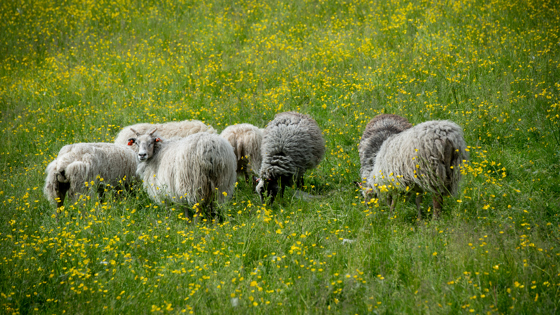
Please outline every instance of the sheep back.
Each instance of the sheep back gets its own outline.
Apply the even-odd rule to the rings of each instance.
[[[362,181],[365,181],[373,168],[377,154],[385,140],[390,137],[412,127],[412,125],[406,118],[392,114],[383,114],[375,117],[367,124],[359,145],[359,154],[361,166],[360,171],[360,176]]]
[[[141,123],[125,127],[121,130],[115,139],[114,143],[119,144],[126,145],[129,139],[137,136],[131,129],[131,128],[135,130],[140,134],[144,134],[156,128],[160,137],[168,139],[183,138],[196,133],[202,132],[213,133],[218,133],[213,127],[198,120],[183,120],[185,121],[162,123],[164,124],[159,124]]]
[[[240,173],[250,167],[255,174],[258,174],[262,163],[261,148],[264,128],[263,130],[251,124],[244,123],[235,125],[229,126],[223,130],[220,136],[227,140],[233,148],[237,159],[237,172]]]
[[[139,163],[137,173],[143,180],[144,187],[152,199],[157,201],[168,200],[179,203],[187,203],[191,205],[197,203],[206,204],[217,198],[217,202],[222,202],[232,197],[236,179],[236,159],[231,145],[224,139],[217,135],[203,132],[191,135],[181,140],[164,142],[156,154],[146,162]]]
[[[260,172],[260,176],[264,178],[269,178],[282,175],[293,176],[298,176],[303,174],[307,169],[311,169],[317,166],[323,158],[325,151],[325,143],[320,128],[314,119],[307,115],[294,112],[285,112],[276,115],[274,120],[271,121],[264,130],[263,142],[261,151],[263,160]]]
[[[461,178],[460,164],[467,159],[466,145],[461,127],[451,121],[441,120],[425,122],[390,137],[382,145],[377,155],[373,169],[367,181],[367,186],[375,191],[379,191],[379,186],[388,184],[392,184],[397,190],[404,190],[408,186],[412,188],[419,188],[424,191],[446,195],[455,195],[458,191],[458,184]]]
[[[54,203],[57,196],[56,189],[58,183],[69,183],[70,187],[68,191],[68,195],[72,200],[76,200],[76,194],[85,194],[87,189],[84,183],[95,180],[99,176],[106,183],[116,187],[121,179],[133,180],[136,176],[137,161],[136,154],[125,146],[109,143],[78,143],[64,146],[59,152],[57,158],[50,163],[45,170],[47,175],[43,191],[50,202]]]

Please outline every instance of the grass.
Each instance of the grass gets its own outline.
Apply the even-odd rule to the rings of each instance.
[[[0,5],[0,128],[2,132],[0,198],[0,309],[2,313],[300,313],[559,313],[560,238],[560,7],[556,1],[366,1],[47,1],[3,1]],[[63,145],[78,142],[111,142],[121,127],[134,123],[200,119],[220,130],[231,124],[246,122],[262,127],[280,111],[294,110],[314,116],[327,139],[327,155],[318,168],[306,174],[305,192],[324,196],[311,202],[291,198],[292,189],[272,207],[263,207],[249,185],[239,182],[232,200],[219,208],[226,219],[220,224],[191,224],[182,219],[178,206],[154,204],[142,190],[109,198],[103,205],[89,197],[67,205],[55,220],[55,211],[42,194],[46,167]],[[382,112],[403,115],[414,124],[433,119],[451,119],[463,127],[472,160],[466,165],[460,195],[444,200],[443,219],[417,222],[414,202],[400,202],[392,217],[383,203],[366,206],[351,182],[359,177],[358,141],[369,119]]]

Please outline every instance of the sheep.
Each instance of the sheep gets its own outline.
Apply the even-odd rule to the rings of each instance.
[[[282,184],[280,195],[282,197],[286,186],[291,185],[295,177],[298,189],[304,185],[303,176],[306,170],[316,167],[322,161],[325,151],[325,143],[320,129],[315,120],[309,116],[295,112],[285,112],[276,115],[273,121],[268,124],[264,132],[262,147],[262,163],[260,171],[260,179],[256,189],[259,194],[262,204],[264,199],[265,183],[267,194],[270,198],[269,204],[272,205],[278,192],[278,179]]]
[[[209,208],[208,218],[213,212],[214,199],[221,203],[231,198],[236,183],[236,159],[231,145],[224,139],[217,135],[203,132],[194,134],[182,139],[172,141],[164,140],[158,137],[155,128],[147,133],[141,134],[131,127],[131,131],[135,133],[135,137],[130,138],[128,142],[137,153],[138,161],[137,175],[143,180],[143,186],[151,198],[157,202],[161,202],[167,199],[176,203],[194,205],[201,205],[197,209],[197,218],[202,215],[201,209]],[[188,217],[188,209],[184,207],[185,217]]]
[[[250,168],[253,173],[258,174],[260,169],[262,160],[261,151],[261,146],[264,130],[247,123],[246,123],[229,126],[223,130],[220,136],[227,140],[233,148],[237,159],[237,172],[238,176],[242,174],[244,175],[246,181],[249,181],[249,174],[248,169]]]
[[[366,179],[365,190],[370,190],[377,194],[387,192],[391,189],[389,193],[390,209],[394,210],[395,202],[393,194],[404,191],[417,193],[416,202],[418,213],[418,219],[421,219],[420,206],[423,192],[433,192],[434,219],[440,216],[444,195],[457,195],[461,174],[460,165],[468,159],[466,145],[461,127],[451,121],[443,120],[425,122],[390,136],[384,141],[376,155],[371,171]]]
[[[204,124],[203,122],[196,120],[183,120],[185,121],[174,122],[170,122],[162,124],[141,123],[125,127],[121,130],[115,139],[114,143],[123,145],[127,145],[129,139],[135,136],[135,133],[131,130],[132,128],[141,134],[143,134],[155,128],[157,128],[159,136],[170,140],[187,137],[189,135],[201,132],[214,133],[218,133],[212,126]]]
[[[412,127],[412,125],[407,119],[397,115],[389,114],[383,114],[375,117],[367,124],[358,148],[361,167],[360,172],[360,176],[363,182],[367,179],[373,167],[375,159],[380,148],[384,141],[390,136]]]
[[[103,182],[119,188],[122,180],[125,180],[125,185],[128,189],[128,183],[136,178],[136,171],[137,165],[136,154],[125,146],[109,143],[77,143],[64,146],[59,152],[57,158],[50,163],[45,170],[47,175],[43,191],[49,201],[56,204],[58,208],[62,207],[67,194],[70,199],[75,201],[78,194],[85,194],[88,189],[85,183],[96,179],[97,176],[103,179]],[[104,189],[100,189],[99,194],[100,200],[102,200]]]

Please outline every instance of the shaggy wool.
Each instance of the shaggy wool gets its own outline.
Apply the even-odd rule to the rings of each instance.
[[[378,193],[389,185],[399,190],[413,189],[445,195],[456,195],[461,177],[460,165],[469,158],[466,151],[466,145],[461,127],[451,121],[443,120],[425,122],[403,131],[388,138],[383,143],[375,159],[372,171],[367,178],[367,187]]]
[[[103,182],[115,186],[119,185],[121,180],[125,178],[130,181],[136,178],[137,159],[135,152],[125,146],[109,143],[78,143],[64,146],[59,152],[58,157],[49,164],[46,169],[47,176],[43,190],[48,200],[54,203],[57,197],[63,201],[65,197],[58,188],[62,184],[69,184],[68,197],[72,200],[76,200],[78,194],[85,194],[88,189],[83,183],[93,181],[98,182],[97,176],[103,179]]]
[[[220,136],[227,140],[233,148],[237,159],[237,172],[239,176],[242,173],[246,175],[249,170],[258,175],[261,167],[262,160],[261,151],[261,147],[264,129],[261,129],[253,125],[246,123],[234,125],[229,126],[223,130]]]
[[[231,198],[235,187],[236,177],[236,157],[230,144],[218,135],[204,132],[194,134],[182,139],[173,141],[160,140],[156,142],[159,135],[142,135],[135,140],[141,148],[142,143],[150,141],[154,143],[153,154],[149,155],[146,161],[141,161],[138,166],[137,173],[143,181],[143,185],[150,197],[156,201],[168,200],[178,203],[187,203],[191,205],[198,203],[203,207],[215,200],[222,202]]]

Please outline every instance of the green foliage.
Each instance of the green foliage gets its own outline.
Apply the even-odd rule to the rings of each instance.
[[[556,313],[559,306],[560,166],[560,8],[556,1],[339,1],[37,1],[4,1],[0,3],[0,128],[2,132],[0,198],[2,205],[0,225],[0,309],[2,313],[148,313],[368,313]],[[305,192],[321,197],[309,201],[293,197],[293,188],[271,208],[259,205],[259,198],[241,178],[231,201],[220,206],[221,220],[194,224],[184,218],[178,205],[153,203],[138,185],[132,192],[109,191],[104,203],[86,195],[54,216],[55,211],[42,194],[45,168],[63,145],[78,142],[111,142],[122,127],[132,123],[200,119],[221,131],[227,125],[244,122],[264,127],[278,112],[294,110],[312,115],[323,129],[328,153],[318,168],[307,173]],[[380,112],[403,115],[415,124],[432,119],[451,119],[463,127],[471,159],[465,166],[461,192],[456,198],[445,198],[443,219],[432,222],[429,198],[422,204],[428,218],[418,223],[413,202],[401,202],[390,217],[387,206],[380,200],[367,206],[351,182],[358,179],[359,164],[357,144],[368,121]]]

